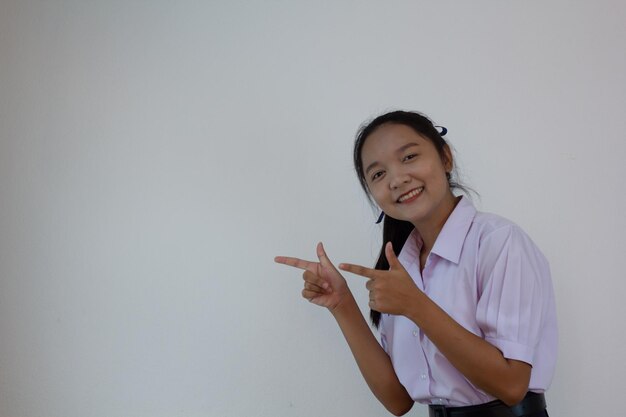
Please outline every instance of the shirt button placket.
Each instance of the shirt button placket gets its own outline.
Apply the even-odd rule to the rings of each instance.
[[[417,344],[420,348],[422,355],[425,355],[423,351],[423,347],[421,343],[421,336],[422,336],[421,332],[419,328],[415,328],[412,332],[413,337],[417,339],[416,342]],[[422,373],[418,375],[420,383],[421,384],[425,384],[425,388],[430,386],[429,382],[428,373]],[[428,388],[423,389],[428,390]]]

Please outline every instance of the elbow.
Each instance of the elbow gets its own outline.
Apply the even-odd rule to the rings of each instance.
[[[500,400],[510,407],[515,405],[522,401],[526,395],[528,391],[528,386],[526,385],[524,386],[520,385],[518,386],[513,386],[503,392],[499,398]]]
[[[386,407],[389,412],[395,416],[402,416],[409,412],[411,409],[414,403],[412,402],[410,403],[405,405],[399,406]]]
[[[510,361],[511,370],[512,372],[505,374],[506,378],[501,378],[505,381],[496,391],[498,395],[495,396],[509,406],[513,406],[522,401],[528,392],[531,373],[531,366],[526,363],[518,361]]]

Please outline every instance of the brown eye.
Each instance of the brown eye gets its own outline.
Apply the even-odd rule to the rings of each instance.
[[[375,173],[374,173],[371,178],[371,181],[373,181],[382,176],[384,172],[383,171],[379,171]]]
[[[411,160],[417,157],[419,155],[417,154],[410,154],[406,156],[403,159],[403,161],[406,161]]]

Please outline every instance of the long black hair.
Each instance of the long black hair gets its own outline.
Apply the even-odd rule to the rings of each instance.
[[[416,112],[402,111],[393,111],[379,116],[361,126],[357,133],[353,154],[355,170],[360,183],[369,200],[373,202],[363,170],[362,155],[361,156],[363,146],[368,137],[378,128],[387,124],[396,124],[408,126],[418,134],[432,142],[444,164],[448,162],[449,156],[445,149],[450,147],[429,118],[422,114]],[[385,243],[391,240],[395,254],[399,254],[409,235],[414,228],[413,224],[407,221],[397,220],[385,214],[383,225],[383,233],[382,246],[374,269],[389,270],[389,263],[385,255]],[[456,168],[450,173],[446,173],[450,189],[460,189],[466,193],[471,189],[459,183]],[[375,327],[379,327],[381,313],[375,310],[370,310],[370,317]]]

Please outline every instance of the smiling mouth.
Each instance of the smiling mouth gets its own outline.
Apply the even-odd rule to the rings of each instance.
[[[414,189],[402,195],[397,199],[397,203],[404,203],[408,201],[411,201],[418,197],[424,189],[424,187],[420,187],[415,189]]]

